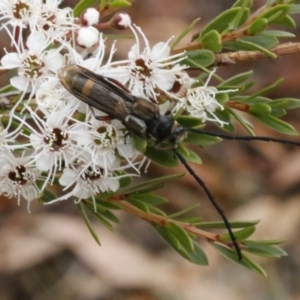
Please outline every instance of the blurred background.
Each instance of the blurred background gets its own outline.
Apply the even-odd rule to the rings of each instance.
[[[208,256],[210,265],[206,267],[195,266],[186,261],[169,248],[146,222],[124,212],[117,212],[122,224],[115,227],[114,234],[95,222],[94,227],[100,238],[102,246],[98,246],[91,236],[79,212],[73,202],[67,201],[51,206],[47,206],[31,203],[31,213],[27,212],[26,203],[17,206],[15,199],[9,200],[2,198],[0,202],[0,300],[31,299],[140,300],[201,300],[300,299],[300,240],[299,236],[300,216],[300,148],[269,143],[224,141],[216,145],[203,148],[192,148],[202,157],[203,165],[192,165],[196,172],[205,182],[217,199],[230,220],[261,220],[253,237],[263,239],[286,239],[283,248],[289,255],[280,259],[257,259],[269,276],[265,278],[226,260],[207,244],[200,242]],[[195,0],[180,1],[164,0],[136,0],[131,8],[125,10],[131,15],[133,22],[141,27],[152,45],[178,34],[196,18],[201,17],[200,22],[182,44],[187,41],[211,19],[230,7],[236,1],[230,0],[217,1]],[[222,67],[217,71],[224,79],[251,69],[256,85],[252,88],[252,92],[270,84],[283,76],[284,82],[267,96],[272,98],[289,97],[300,97],[299,83],[300,73],[300,53],[289,56]],[[177,211],[200,201],[200,207],[194,212],[207,221],[218,220],[218,216],[202,191],[190,176],[186,176],[169,184],[158,193],[171,201],[163,207],[169,213]],[[143,178],[150,178],[184,171],[183,167],[165,168],[152,164]],[[300,131],[300,110],[294,110],[284,118]],[[282,136],[253,121],[258,135],[278,137]],[[119,58],[124,58],[133,42],[129,40],[117,44]],[[254,1],[255,10],[266,2]],[[5,39],[0,37],[2,56]],[[64,6],[73,6],[72,1],[64,1]],[[299,37],[300,33],[297,29],[292,31]],[[238,134],[246,134],[242,129]],[[296,22],[300,24],[299,16]]]

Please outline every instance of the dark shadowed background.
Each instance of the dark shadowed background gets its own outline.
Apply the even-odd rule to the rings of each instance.
[[[122,221],[113,234],[95,222],[95,227],[103,246],[98,246],[90,235],[78,210],[72,202],[64,202],[51,206],[44,206],[32,202],[30,215],[24,202],[19,208],[14,200],[1,199],[0,207],[0,299],[50,299],[145,300],[187,300],[292,299],[300,299],[300,241],[299,237],[300,215],[300,149],[271,143],[225,141],[214,146],[204,148],[192,148],[202,157],[203,165],[192,165],[197,173],[206,183],[221,204],[230,220],[246,220],[261,219],[254,237],[264,239],[284,238],[283,248],[289,255],[280,259],[257,259],[269,276],[264,278],[226,260],[207,244],[201,242],[209,258],[210,266],[201,267],[190,264],[168,247],[147,223],[122,211],[118,215]],[[202,18],[192,33],[196,32],[214,17],[232,5],[234,1],[217,1],[195,0],[182,1],[162,0],[136,0],[132,8],[127,9],[134,23],[141,26],[152,45],[178,34],[197,17]],[[300,97],[300,53],[289,56],[234,65],[219,68],[218,72],[224,79],[252,68],[256,84],[251,91],[260,89],[281,77],[285,79],[282,85],[266,96],[277,98],[282,97]],[[158,193],[171,200],[164,208],[170,213],[200,201],[200,208],[195,211],[206,220],[215,220],[219,218],[204,194],[189,175],[168,185]],[[184,171],[182,167],[174,168],[165,168],[152,164],[144,179]],[[300,110],[295,110],[284,118],[300,131]],[[123,59],[133,42],[129,40],[117,44],[119,57]],[[255,122],[257,135],[282,136]],[[256,9],[266,1],[254,1]],[[0,52],[5,45],[6,40],[2,38]],[[292,31],[300,37],[299,29]],[[71,5],[69,0],[64,5]],[[189,41],[191,35],[184,40]],[[241,130],[238,134],[246,134]]]

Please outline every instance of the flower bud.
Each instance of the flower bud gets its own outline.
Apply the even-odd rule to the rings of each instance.
[[[100,15],[99,11],[94,8],[87,8],[87,9],[83,11],[80,17],[81,24],[85,26],[91,26],[99,23],[100,21]]]
[[[99,40],[99,35],[100,35],[98,30],[92,26],[84,26],[79,29],[78,30],[76,36],[76,41],[78,45],[84,48],[90,48],[94,46]]]
[[[126,13],[118,13],[114,15],[114,16],[110,21],[111,28],[112,27],[121,30],[127,29],[131,24],[131,20],[130,16]]]

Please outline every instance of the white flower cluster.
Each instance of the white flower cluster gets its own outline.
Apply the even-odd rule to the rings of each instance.
[[[89,9],[82,15],[81,20],[75,19],[70,8],[59,9],[60,0],[1,0],[0,11],[1,30],[5,31],[11,42],[11,48],[1,59],[0,70],[16,70],[18,74],[10,79],[11,89],[0,94],[1,97],[15,97],[15,103],[9,114],[3,115],[2,120],[6,125],[0,133],[0,193],[5,196],[18,198],[18,204],[22,198],[28,201],[28,208],[31,201],[38,198],[44,190],[56,180],[63,188],[63,196],[54,199],[50,203],[72,197],[79,201],[92,198],[96,209],[96,196],[100,193],[118,190],[120,177],[129,176],[126,170],[131,167],[137,174],[145,160],[137,161],[138,155],[134,142],[120,121],[111,118],[103,117],[103,113],[96,111],[77,99],[64,89],[55,73],[66,64],[77,64],[104,76],[114,78],[127,87],[132,94],[159,102],[162,94],[175,103],[174,113],[183,109],[204,121],[209,120],[218,121],[214,114],[215,109],[222,108],[215,98],[216,89],[207,86],[191,88],[193,81],[184,70],[185,66],[179,63],[185,58],[183,53],[172,55],[169,42],[160,42],[151,48],[146,37],[140,28],[131,24],[129,16],[123,13],[114,18],[114,27],[119,29],[130,28],[135,37],[135,43],[128,54],[128,58],[121,61],[113,61],[114,43],[105,62],[105,41],[96,26],[100,19],[99,13],[93,9]]]

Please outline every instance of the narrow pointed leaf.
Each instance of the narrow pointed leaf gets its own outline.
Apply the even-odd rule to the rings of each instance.
[[[172,222],[168,222],[166,226],[166,228],[168,228],[178,240],[182,246],[188,250],[190,252],[194,251],[194,245],[190,237],[186,231],[176,224]]]
[[[181,177],[184,176],[185,173],[176,173],[174,174],[160,177],[149,180],[145,182],[140,183],[135,185],[129,189],[126,190],[127,193],[130,193],[138,191],[143,191],[144,189],[148,189],[154,186],[161,185],[163,185],[168,182]]]
[[[172,151],[159,150],[155,148],[151,147],[147,147],[147,148],[144,154],[147,157],[152,161],[160,165],[168,167],[173,167],[178,165],[178,159],[177,159]]]
[[[97,244],[101,245],[99,238],[95,232],[93,228],[85,211],[82,202],[79,202],[78,207],[81,213],[88,228],[88,229],[90,232],[92,236],[96,242]]]
[[[254,233],[256,228],[254,227],[256,226],[251,226],[249,227],[241,229],[243,230],[236,231],[234,232],[234,236],[235,236],[237,240],[244,240],[246,239]],[[231,237],[226,233],[221,235],[221,239],[225,241],[230,241],[231,239]]]
[[[113,227],[108,220],[101,215],[101,213],[95,212],[93,208],[94,207],[87,206],[89,210],[99,222],[111,231],[113,231]]]
[[[187,58],[181,62],[182,65],[186,65],[192,68],[197,68],[201,69],[212,64],[215,60],[215,56],[213,52],[209,50],[205,49],[201,49],[201,50],[188,51],[186,54]]]
[[[130,197],[126,200],[141,210],[147,213],[149,212],[149,208],[148,205],[141,201],[131,197]]]
[[[225,257],[231,261],[232,261],[245,267],[255,272],[264,276],[266,276],[266,274],[264,270],[258,265],[251,260],[243,253],[243,259],[239,261],[236,251],[230,249],[220,245],[214,244],[213,243],[214,248],[215,248]]]
[[[298,133],[294,128],[293,126],[275,117],[271,116],[262,116],[254,114],[253,114],[258,120],[266,125],[271,128],[277,131],[285,134],[294,135],[298,135]]]
[[[219,83],[218,88],[220,87],[233,86],[237,86],[244,83],[246,81],[253,75],[253,71],[247,71],[249,72],[241,73],[226,80],[220,84]]]
[[[79,17],[82,12],[86,9],[93,6],[95,4],[100,0],[80,0],[76,5],[73,10],[73,13],[75,17]]]
[[[166,198],[157,196],[152,194],[153,193],[137,193],[133,195],[132,194],[131,198],[139,200],[147,204],[155,205],[159,205],[167,203],[168,201]]]
[[[270,257],[279,258],[283,256],[286,256],[287,254],[286,252],[277,246],[272,245],[258,244],[254,244],[250,242],[245,241],[246,246],[247,246],[245,250],[246,251],[253,254],[266,257]]]
[[[242,228],[251,227],[256,225],[261,221],[259,220],[253,220],[251,221],[234,221],[230,222],[231,228]],[[201,222],[201,224],[197,225],[197,228],[203,229],[208,228],[213,229],[217,229],[226,228],[225,223],[220,221],[218,222]]]

